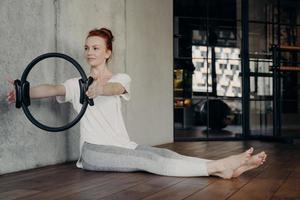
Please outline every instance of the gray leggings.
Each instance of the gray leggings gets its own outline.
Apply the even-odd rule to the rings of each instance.
[[[122,172],[145,171],[156,174],[168,176],[188,177],[203,176],[208,176],[206,163],[211,160],[181,155],[173,151],[166,149],[142,145],[138,145],[135,149],[129,149],[115,146],[99,145],[87,143],[84,143],[82,150],[82,155],[81,157],[83,169],[94,171],[115,171]]]

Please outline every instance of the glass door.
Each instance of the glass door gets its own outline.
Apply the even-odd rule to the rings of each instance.
[[[242,133],[241,117],[242,113],[241,97],[242,93],[241,74],[241,63],[240,54],[241,34],[239,18],[240,14],[240,0],[230,0],[224,1],[214,0],[188,1],[174,0],[174,109],[174,120],[175,140],[186,139],[196,140],[199,139],[223,139],[234,138]]]

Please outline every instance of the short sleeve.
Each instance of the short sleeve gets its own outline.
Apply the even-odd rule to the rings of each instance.
[[[122,97],[126,100],[130,100],[130,88],[131,80],[130,76],[124,73],[120,73],[115,75],[108,81],[111,82],[120,83],[124,88],[126,91],[125,93],[120,95]]]
[[[68,80],[61,84],[65,87],[66,92],[65,96],[58,96],[57,95],[56,100],[60,103],[70,102],[73,103],[75,98],[76,98],[75,91],[77,88],[79,91],[79,87],[78,78],[73,78]]]

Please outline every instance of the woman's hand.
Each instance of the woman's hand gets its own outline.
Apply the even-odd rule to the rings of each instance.
[[[86,94],[88,97],[93,99],[97,97],[98,96],[103,94],[103,87],[98,79],[94,79],[93,83],[89,86],[88,91],[87,90]]]
[[[14,86],[14,80],[10,79],[12,78],[7,78],[7,82],[11,85],[13,89],[9,89],[11,90],[7,93],[7,97],[6,101],[7,100],[9,104],[12,104],[16,102],[16,94]]]
[[[37,99],[46,98],[54,96],[65,96],[66,93],[65,88],[64,86],[59,84],[57,85],[43,84],[41,84],[30,88],[30,98],[33,99]],[[7,94],[7,100],[9,104],[15,103],[16,101],[16,93],[15,89],[14,80],[10,78],[5,78],[12,87],[8,93]]]

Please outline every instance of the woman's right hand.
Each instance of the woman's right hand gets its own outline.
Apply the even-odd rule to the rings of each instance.
[[[6,101],[7,100],[9,104],[12,104],[16,102],[16,94],[14,86],[14,80],[13,80],[9,78],[8,80],[7,78],[8,83],[12,86],[13,89],[9,89],[11,90],[7,93],[7,97]]]

